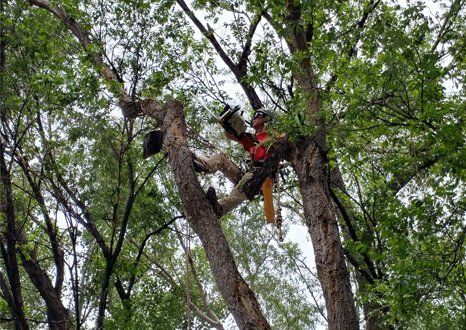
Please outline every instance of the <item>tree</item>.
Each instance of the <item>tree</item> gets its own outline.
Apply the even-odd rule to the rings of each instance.
[[[368,212],[365,202],[357,201],[374,195],[360,187],[359,177],[366,171],[372,175],[369,185],[375,185],[382,194],[374,205],[384,206],[393,202],[388,191],[397,192],[404,187],[415,182],[444,156],[426,155],[433,145],[445,145],[434,132],[440,127],[431,127],[433,118],[451,120],[440,115],[443,101],[452,107],[449,112],[455,119],[455,133],[448,129],[461,142],[462,121],[458,97],[445,95],[441,79],[457,80],[462,70],[458,58],[460,46],[457,31],[462,30],[460,9],[465,3],[456,1],[446,4],[437,25],[423,13],[425,6],[421,3],[405,8],[387,6],[375,0],[348,8],[345,4],[303,3],[292,1],[281,3],[274,2],[263,4],[247,2],[246,9],[257,15],[246,29],[245,23],[249,18],[238,3],[208,3],[211,16],[216,17],[222,10],[238,14],[229,26],[235,42],[223,43],[227,50],[222,49],[213,28],[205,28],[182,0],[177,2],[211,43],[248,94],[252,88],[243,86],[248,83],[255,84],[274,102],[274,97],[282,101],[274,106],[288,112],[284,117],[293,118],[286,128],[295,134],[302,148],[293,162],[298,175],[307,221],[314,244],[317,266],[326,258],[320,252],[334,253],[320,270],[320,280],[324,288],[331,283],[332,275],[339,274],[329,288],[333,289],[345,284],[340,290],[346,298],[350,297],[348,280],[340,280],[347,276],[339,252],[338,228],[326,225],[339,214],[347,237],[347,258],[355,267],[362,282],[360,288],[362,295],[368,288],[367,283],[387,283],[391,280],[386,274],[390,272],[382,260],[389,258],[392,250],[384,245],[379,232],[386,223],[383,219],[394,211]],[[288,47],[291,56],[271,51],[272,37],[268,43],[263,38],[251,52],[251,42],[258,20],[263,16]],[[391,168],[383,167],[377,161],[380,157],[374,143],[380,141],[382,150],[391,139],[394,131],[419,142],[409,148],[410,158],[391,144],[390,160]],[[368,328],[383,326],[384,321],[378,311],[390,312],[390,304],[381,303],[379,293],[372,299],[366,297],[364,310]],[[343,299],[331,300],[336,296],[327,290],[326,301],[330,316],[329,325],[344,321],[332,320],[331,310],[340,310],[344,320],[353,314],[350,300],[346,305]],[[350,155],[354,153],[363,158],[353,182],[341,168],[346,165],[346,157],[340,158],[343,150]],[[453,251],[450,265],[459,265],[455,256],[464,239],[464,220],[450,235],[455,243],[448,249]],[[461,158],[462,150],[451,140],[448,147],[454,157]],[[425,125],[435,139],[415,137]],[[375,135],[371,141],[373,149],[366,149],[367,127]],[[296,133],[295,113],[306,118]],[[448,217],[461,219],[464,212],[457,209],[458,213],[447,211]],[[283,80],[291,86],[296,82],[297,90],[282,88]],[[227,58],[228,54],[239,54],[237,64]],[[345,178],[351,182],[357,197],[346,187]],[[357,208],[362,208],[362,215],[357,215],[352,203],[356,200]],[[252,108],[257,107],[256,98],[248,95]],[[446,56],[451,56],[452,63],[447,65],[441,61]],[[387,253],[385,257],[377,258],[373,245],[379,253]],[[354,138],[350,132],[362,132],[362,137]],[[354,200],[349,200],[339,195],[339,190]],[[353,122],[354,117],[364,116],[365,120]],[[384,187],[380,182],[384,178],[391,178]],[[273,55],[277,60],[275,67],[270,64]],[[365,163],[373,166],[360,172]],[[333,239],[326,237],[328,232],[334,232]],[[367,220],[367,224],[361,224],[359,216]],[[381,175],[377,179],[373,176],[375,171]],[[336,306],[336,301],[343,302],[343,306]],[[349,147],[360,142],[359,148]],[[408,165],[396,168],[400,162]],[[426,173],[435,177],[435,171]],[[332,209],[332,200],[338,210]],[[347,128],[348,121],[355,123]],[[395,50],[400,48],[400,58]],[[401,196],[394,197],[400,203]],[[379,123],[372,127],[374,120]]]
[[[9,81],[3,95],[8,95],[2,123],[3,153],[13,166],[2,166],[6,219],[11,228],[19,221],[8,214],[23,190],[33,208],[16,207],[29,224],[21,231],[49,240],[50,250],[30,249],[27,237],[16,251],[14,236],[6,236],[4,264],[20,255],[21,264],[44,299],[51,326],[58,318],[52,312],[54,299],[62,306],[60,275],[64,272],[61,246],[71,245],[73,251],[66,260],[71,274],[75,324],[78,328],[86,324],[83,294],[97,306],[96,326],[126,324],[139,312],[133,296],[141,297],[139,288],[164,282],[169,288],[156,290],[168,297],[182,297],[181,287],[167,264],[176,254],[174,236],[166,231],[178,218],[186,217],[204,248],[198,258],[208,261],[219,292],[240,328],[268,328],[272,325],[307,326],[298,320],[284,322],[270,312],[284,308],[274,295],[265,291],[262,283],[287,284],[278,276],[247,271],[254,263],[263,264],[261,254],[233,255],[246,246],[228,243],[228,232],[213,210],[204,187],[210,182],[194,172],[194,150],[204,156],[207,143],[195,134],[196,129],[211,137],[222,133],[207,124],[192,94],[215,99],[207,107],[214,108],[231,96],[221,81],[226,75],[234,78],[252,108],[274,107],[278,114],[275,130],[288,133],[273,143],[273,157],[242,189],[251,200],[258,195],[260,184],[284,158],[291,163],[295,174],[290,176],[289,201],[296,200],[303,218],[312,240],[318,276],[326,306],[325,317],[331,329],[360,327],[347,262],[351,264],[357,284],[356,300],[363,308],[365,326],[369,329],[401,326],[461,324],[464,301],[464,274],[461,261],[464,257],[464,143],[462,99],[454,84],[461,85],[464,74],[463,15],[464,1],[442,2],[437,22],[429,18],[422,3],[398,6],[370,0],[365,3],[301,2],[297,1],[239,2],[182,1],[153,4],[147,1],[64,3],[59,6],[43,0],[30,0],[31,8],[18,5],[8,14],[26,21],[18,23],[32,46],[34,38],[42,35],[43,53],[16,44],[13,38],[2,36],[12,51],[6,54],[11,66],[3,69]],[[170,167],[165,167],[163,154],[151,161],[152,169],[137,160],[136,142],[147,124],[161,129]],[[202,283],[198,281],[193,302],[198,320],[220,329],[224,311],[209,306]],[[159,169],[174,179],[177,189],[148,183]],[[21,312],[21,300],[14,302],[6,284],[1,289],[13,316]],[[54,33],[29,29],[52,13],[58,20],[47,20]],[[69,223],[64,231],[57,226],[60,217],[49,217],[54,203]],[[51,278],[46,272],[57,274],[55,288],[46,289],[34,280],[36,273],[50,286]],[[28,281],[20,278],[19,266],[7,284],[18,289]],[[160,279],[146,281],[141,272],[155,268],[161,272]],[[107,115],[113,101],[122,109],[124,120]],[[301,271],[296,255],[290,248],[290,269]],[[157,214],[156,226],[143,220],[149,210]],[[193,30],[185,23],[188,18],[201,34],[193,38]],[[52,36],[60,36],[65,42],[55,49]],[[251,204],[234,215],[253,214]],[[36,255],[52,256],[53,264],[39,260]],[[85,264],[78,241],[92,261]],[[193,275],[202,266],[191,259]],[[221,179],[211,182],[222,194]],[[38,217],[47,226],[33,228]],[[162,249],[153,260],[145,254]],[[67,151],[69,137],[77,150]],[[81,270],[89,271],[89,280],[77,273]],[[175,314],[166,324],[180,323]],[[173,310],[182,311],[180,304],[171,304]],[[208,16],[200,20],[200,8]],[[13,75],[21,77],[15,85]],[[99,263],[104,272],[95,271]],[[57,298],[46,296],[55,291]]]

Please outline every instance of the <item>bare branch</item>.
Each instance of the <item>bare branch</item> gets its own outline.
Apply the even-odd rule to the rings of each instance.
[[[189,8],[184,0],[177,0],[178,4],[199,30],[210,42],[218,54],[234,75],[240,85],[248,98],[253,109],[257,109],[262,108],[263,104],[253,87],[247,82],[245,80],[247,72],[245,61],[241,62],[241,58],[245,55],[247,59],[248,51],[249,46],[245,47],[247,49],[243,49],[243,53],[240,59],[240,64],[235,64],[225,51],[216,38],[212,29],[207,24],[207,29],[195,15],[193,11]],[[248,36],[251,40],[257,26],[253,23],[249,31]],[[246,40],[246,45],[249,43]]]
[[[254,18],[249,28],[248,33],[246,37],[246,41],[244,45],[243,50],[238,62],[238,65],[241,71],[246,71],[247,59],[251,52],[251,46],[253,37],[255,33],[257,27],[260,21],[262,16],[262,12]]]
[[[449,29],[451,27],[452,21],[452,20],[458,16],[461,11],[461,10],[465,4],[465,0],[454,0],[456,1],[452,1],[451,6],[447,14],[445,15],[444,20],[440,29],[437,37],[434,43],[431,48],[431,52],[435,51],[442,40],[445,34]]]

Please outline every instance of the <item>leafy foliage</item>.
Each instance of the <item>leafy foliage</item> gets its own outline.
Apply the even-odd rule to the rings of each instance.
[[[184,260],[179,224],[183,211],[164,153],[142,161],[140,149],[143,133],[154,125],[145,119],[123,120],[111,94],[115,86],[122,83],[132,99],[175,97],[184,101],[192,149],[204,157],[219,149],[227,152],[237,163],[246,162],[242,149],[224,140],[222,131],[203,106],[216,113],[227,103],[241,105],[248,112],[245,98],[209,43],[192,27],[173,1],[60,1],[60,5],[89,32],[93,48],[84,50],[61,22],[42,9],[21,2],[3,1],[0,23],[6,54],[5,64],[0,73],[1,133],[14,189],[13,196],[18,226],[26,238],[19,249],[32,258],[33,250],[41,267],[53,282],[60,272],[51,237],[55,234],[64,253],[65,277],[61,300],[72,312],[74,323],[84,328],[91,328],[100,304],[104,303],[107,328],[123,329],[142,328],[174,329],[186,327]],[[210,22],[209,33],[216,36],[227,55],[236,61],[244,60],[246,43],[251,43],[242,80],[255,88],[266,106],[278,113],[272,130],[286,132],[294,143],[317,132],[304,108],[313,96],[297,87],[294,73],[300,62],[309,58],[323,99],[322,119],[325,123],[329,172],[339,170],[346,185],[330,184],[342,207],[340,221],[348,260],[354,265],[359,306],[377,305],[371,313],[385,325],[412,329],[459,328],[465,323],[465,159],[464,58],[464,1],[438,1],[438,14],[430,15],[424,2],[409,3],[406,7],[375,1],[362,2],[298,1],[302,15],[292,28],[309,30],[308,50],[291,55],[287,1],[196,1],[191,5]],[[310,329],[325,321],[317,280],[290,236],[282,245],[264,224],[259,199],[223,218],[223,227],[240,270],[260,300],[268,320],[278,329]],[[202,313],[212,312],[223,322],[230,316],[212,278],[202,246],[193,236],[191,255],[199,283],[190,287],[192,300]],[[46,317],[46,305],[25,272],[20,271],[26,318],[42,322]],[[301,225],[299,195],[293,175],[288,176],[282,200],[290,220],[284,226]],[[113,69],[119,81],[103,82],[88,54],[103,54],[103,62]],[[232,186],[217,174],[199,179],[205,188],[214,185],[220,197],[228,193]],[[8,322],[12,313],[2,290],[0,312]],[[213,326],[200,314],[194,314],[194,326],[199,329]],[[6,262],[0,265],[0,274],[7,274]],[[0,227],[5,228],[5,216],[2,210]],[[257,25],[254,36],[249,35],[251,26]]]

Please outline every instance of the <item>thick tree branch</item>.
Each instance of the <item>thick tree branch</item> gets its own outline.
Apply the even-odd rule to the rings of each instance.
[[[63,329],[71,329],[72,327],[71,319],[69,311],[64,306],[59,295],[53,286],[46,272],[38,263],[35,250],[25,249],[20,252],[22,264],[28,274],[29,277],[45,302],[47,307],[47,313],[49,328],[58,330]]]
[[[199,237],[205,250],[214,276],[221,293],[240,328],[270,329],[270,326],[260,310],[259,305],[254,295],[238,271],[233,256],[218,220],[197,178],[194,168],[192,153],[189,149],[186,141],[187,129],[183,114],[183,106],[175,101],[168,102],[162,109],[154,100],[147,100],[141,104],[142,111],[156,120],[163,133],[164,139],[164,144],[169,150],[170,163],[183,204],[187,219],[194,231]]]
[[[395,195],[404,187],[422,172],[427,170],[438,162],[444,155],[439,155],[432,158],[424,159],[420,164],[416,164],[414,168],[393,178],[388,184],[388,186]]]

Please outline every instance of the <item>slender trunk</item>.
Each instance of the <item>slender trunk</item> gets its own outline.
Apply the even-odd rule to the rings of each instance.
[[[72,287],[72,291],[74,304],[74,313],[76,328],[78,330],[81,326],[80,300],[79,288],[78,265],[78,260],[76,248],[77,239],[76,236],[76,231],[75,227],[71,227],[69,232],[72,245],[72,253],[73,259],[72,264],[69,268],[70,278]]]
[[[9,281],[13,299],[12,312],[15,319],[15,325],[16,329],[27,329],[29,328],[26,321],[24,313],[19,270],[17,259],[17,253],[16,249],[17,241],[17,232],[15,222],[15,217],[10,178],[9,173],[4,156],[4,147],[2,142],[0,140],[0,169],[3,189],[2,193],[4,198],[3,198],[2,202],[7,223],[4,235],[6,242],[6,249],[2,249],[2,252],[7,272],[7,276]]]
[[[72,328],[72,324],[69,311],[64,306],[60,298],[60,297],[47,274],[39,265],[34,251],[30,251],[26,254],[21,253],[21,258],[23,266],[27,272],[30,279],[39,292],[46,304],[47,310],[48,325],[50,329],[64,330]]]
[[[125,209],[120,229],[118,235],[117,241],[115,245],[115,249],[109,255],[105,255],[105,251],[103,251],[106,259],[106,265],[104,277],[102,283],[96,327],[98,329],[104,329],[105,313],[106,311],[111,278],[115,268],[115,265],[122,249],[127,228],[133,206],[136,198],[135,191],[135,182],[131,162],[128,160],[128,172],[130,187],[128,198],[126,202]],[[123,152],[120,156],[119,161],[120,166],[122,166]],[[128,140],[133,133],[129,132]],[[112,241],[110,249],[113,247],[113,238]]]
[[[110,283],[111,276],[113,272],[115,263],[115,259],[112,254],[106,261],[106,266],[103,280],[101,290],[99,304],[97,320],[96,325],[96,329],[103,329],[104,327],[105,313],[107,304],[108,294]]]

